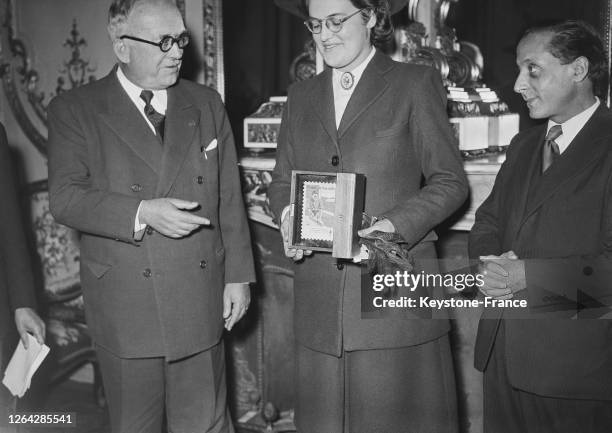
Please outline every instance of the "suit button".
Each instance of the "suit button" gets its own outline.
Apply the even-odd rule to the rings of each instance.
[[[200,268],[204,269],[205,267],[206,269],[207,264],[208,263],[204,260],[201,260],[199,264]]]
[[[147,268],[143,271],[143,276],[146,278],[150,278],[152,274],[152,273],[151,269]]]
[[[331,159],[331,164],[334,166],[338,166],[339,164],[339,157],[337,155],[333,155]]]
[[[339,262],[335,264],[337,265],[336,266],[338,270],[343,270],[344,268],[344,264]]]
[[[583,269],[583,274],[587,276],[589,276],[593,274],[593,268],[590,266],[585,266]]]
[[[138,192],[142,191],[143,188],[142,185],[138,184],[134,184],[129,188],[134,192]]]
[[[197,179],[197,183],[201,185],[202,184],[204,183],[204,179],[203,176],[198,176]]]
[[[146,234],[148,235],[152,235],[154,232],[155,231],[151,228],[153,227],[147,226],[146,230]]]

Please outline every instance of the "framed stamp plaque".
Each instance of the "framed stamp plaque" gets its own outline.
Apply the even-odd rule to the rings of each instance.
[[[352,173],[328,173],[293,170],[292,174],[289,243],[291,247],[319,251],[331,252],[333,257],[342,258],[351,258],[359,249],[357,230],[360,230],[365,194],[365,175]]]

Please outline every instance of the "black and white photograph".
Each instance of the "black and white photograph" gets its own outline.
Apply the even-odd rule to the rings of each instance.
[[[0,0],[0,319],[0,433],[612,433],[612,0]]]
[[[335,208],[336,196],[336,185],[333,183],[315,182],[307,181],[303,183],[302,195],[303,199],[301,215],[300,238],[310,240],[333,241],[333,220]]]

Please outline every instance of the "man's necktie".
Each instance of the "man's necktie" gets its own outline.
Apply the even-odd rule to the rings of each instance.
[[[147,117],[154,127],[156,134],[160,139],[163,143],[164,133],[164,124],[165,116],[159,113],[155,110],[151,104],[151,101],[154,95],[152,91],[148,90],[143,90],[140,95],[141,99],[145,102],[144,112]]]
[[[563,133],[561,125],[555,125],[551,127],[546,136],[542,152],[542,174],[552,165],[555,160],[560,154],[559,145],[554,141]]]

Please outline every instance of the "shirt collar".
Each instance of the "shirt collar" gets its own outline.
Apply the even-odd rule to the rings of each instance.
[[[143,89],[129,80],[123,72],[120,66],[117,69],[117,77],[121,85],[135,105],[142,111],[144,108],[145,102],[139,97]],[[167,92],[166,88],[161,90],[153,90],[153,99],[151,100],[151,104],[158,113],[165,115],[167,107]]]
[[[354,80],[354,84],[351,89],[345,90],[340,87],[342,86],[336,86],[340,89],[346,92],[352,92],[357,85],[365,69],[370,62],[374,55],[376,50],[373,46],[371,50],[366,59],[352,70],[348,71],[353,75]],[[334,84],[340,84],[340,78],[343,72],[338,69],[333,69],[333,80]]]
[[[557,123],[551,120],[548,121],[547,132],[555,125],[561,125],[562,129],[562,135],[554,141],[558,144],[561,154],[566,149],[598,108],[600,104],[600,100],[596,96],[596,102],[591,106],[585,110],[560,124]]]

